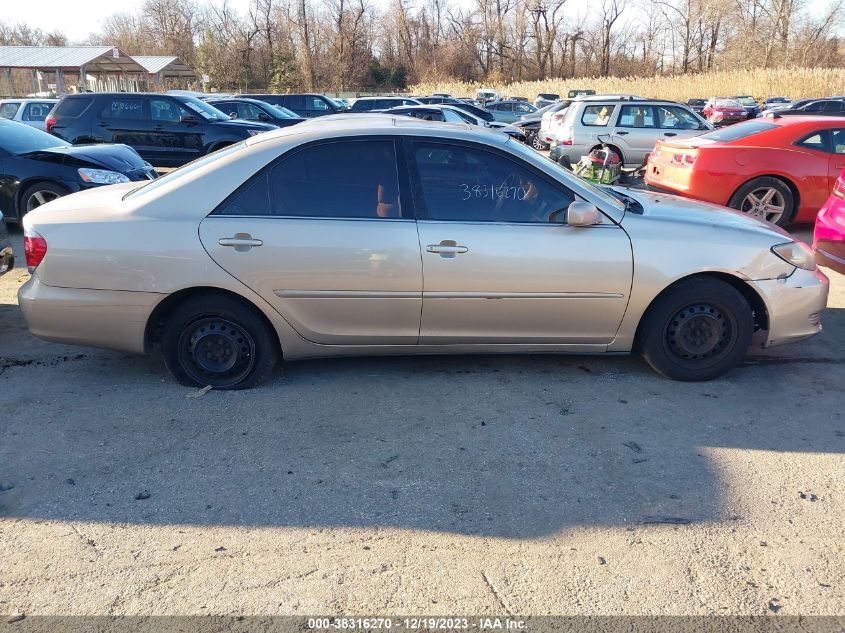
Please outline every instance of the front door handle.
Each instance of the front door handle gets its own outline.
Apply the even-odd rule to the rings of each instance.
[[[254,239],[249,233],[237,233],[232,237],[219,239],[217,244],[227,247],[234,247],[235,251],[242,252],[248,251],[254,247],[258,247],[263,245],[263,241],[259,239]]]
[[[667,137],[673,137],[677,136],[677,133],[672,132],[671,132],[664,133],[664,136]]]
[[[626,131],[617,131],[616,134],[620,136],[628,135],[630,133]]]
[[[462,245],[458,245],[456,241],[452,240],[443,240],[438,244],[431,244],[426,246],[426,251],[432,253],[437,253],[443,258],[454,258],[456,255],[468,252],[468,247]]]

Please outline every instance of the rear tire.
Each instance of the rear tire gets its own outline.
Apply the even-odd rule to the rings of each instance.
[[[234,298],[219,293],[190,297],[175,308],[165,322],[162,340],[162,349],[167,369],[180,384],[201,388],[210,384],[214,389],[228,390],[249,388],[263,382],[271,375],[278,358],[278,343],[274,332],[255,309]]]
[[[792,220],[795,210],[795,201],[793,193],[789,186],[782,180],[772,177],[760,177],[747,182],[738,189],[729,200],[728,206],[741,211],[759,219],[763,219],[779,226],[785,226]]]
[[[750,305],[740,292],[725,282],[707,278],[694,278],[679,283],[657,299],[648,310],[641,324],[638,340],[644,359],[657,372],[671,379],[682,381],[705,381],[721,376],[739,364],[750,345],[753,332],[753,317]]]

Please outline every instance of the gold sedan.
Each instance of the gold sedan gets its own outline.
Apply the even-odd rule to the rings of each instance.
[[[259,135],[203,158],[148,184],[127,183],[67,196],[41,207],[24,218],[27,261],[34,275],[20,290],[19,300],[31,332],[47,340],[143,353],[160,344],[170,373],[183,384],[228,389],[249,387],[269,377],[277,361],[338,355],[549,352],[586,354],[640,351],[655,370],[677,380],[705,380],[719,376],[739,363],[753,340],[773,346],[818,334],[829,285],[808,248],[775,226],[720,207],[642,191],[594,187],[501,133],[385,115],[338,115]]]

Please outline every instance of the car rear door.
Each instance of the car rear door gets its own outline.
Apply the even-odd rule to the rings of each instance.
[[[407,172],[397,162],[396,142],[391,138],[369,137],[365,138],[321,141],[297,148],[244,184],[199,226],[202,243],[214,261],[272,305],[307,340],[321,344],[383,344],[408,345],[417,344],[422,303],[422,266],[416,224],[407,192]]]
[[[131,146],[146,160],[155,165],[156,151],[156,139],[151,129],[144,97],[131,95],[113,95],[105,98],[95,105],[94,120],[92,135],[102,142],[121,143]]]
[[[620,148],[623,154],[623,159],[626,164],[641,164],[653,148],[659,133],[656,125],[654,109],[651,105],[633,104],[626,104],[618,108],[617,120],[610,133],[612,143]]]
[[[574,192],[516,157],[473,143],[425,139],[408,141],[423,261],[423,309],[419,344],[460,344],[464,343],[605,345],[614,339],[626,307],[632,280],[632,249],[626,233],[611,221],[591,227],[572,227],[565,224],[565,211],[577,197]]]

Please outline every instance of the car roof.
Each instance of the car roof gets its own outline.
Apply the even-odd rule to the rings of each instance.
[[[783,126],[804,125],[808,127],[815,127],[821,124],[831,127],[842,127],[845,114],[842,116],[818,115],[795,115],[785,116],[779,115],[776,111],[772,115],[764,117],[761,120]]]

